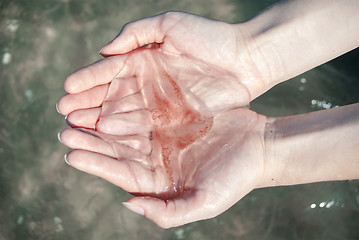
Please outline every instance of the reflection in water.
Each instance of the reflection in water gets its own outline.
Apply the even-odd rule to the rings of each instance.
[[[338,105],[335,105],[331,103],[324,100],[322,101],[314,99],[312,101],[311,99],[312,108],[327,109],[339,107]]]
[[[325,201],[318,203],[320,204],[312,203],[310,206],[311,209],[318,208],[316,207],[322,208],[326,208],[339,207],[344,208],[344,203],[339,202],[341,201],[329,200],[331,201]]]
[[[2,57],[2,64],[5,65],[9,64],[11,62],[12,56],[8,49],[4,49],[5,52],[4,53]]]
[[[63,79],[73,71],[98,59],[98,50],[115,35],[126,22],[152,15],[167,10],[182,10],[231,22],[248,18],[275,1],[222,1],[218,0],[182,1],[149,0],[119,1],[36,1],[2,1],[0,12],[1,39],[0,44],[0,239],[109,239],[328,239],[359,239],[359,181],[337,182],[255,190],[228,211],[216,218],[168,230],[162,230],[147,220],[124,209],[121,203],[129,197],[127,193],[98,178],[81,173],[67,166],[63,161],[63,156],[68,150],[58,143],[56,135],[65,125],[63,118],[57,114],[54,107],[57,100],[63,93]],[[359,55],[357,50],[341,58],[280,85],[251,103],[251,108],[263,114],[278,116],[301,113],[340,106],[359,101],[358,64]]]

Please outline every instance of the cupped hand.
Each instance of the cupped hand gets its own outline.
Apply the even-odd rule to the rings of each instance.
[[[269,89],[273,84],[269,76],[270,74],[263,65],[265,65],[260,53],[255,48],[253,38],[247,29],[241,24],[231,24],[181,12],[167,12],[162,14],[132,22],[125,25],[117,37],[99,51],[105,57],[125,54],[145,45],[157,43],[164,52],[172,53],[179,56],[187,61],[194,68],[198,67],[205,71],[211,71],[224,72],[223,76],[219,75],[218,80],[215,84],[221,91],[222,95],[226,95],[228,103],[221,108],[231,108],[246,105],[251,101]],[[66,83],[64,88],[70,93],[76,93],[87,89],[92,86],[85,83],[80,86]],[[211,81],[206,84],[212,84]]]
[[[264,129],[266,118],[245,108],[234,108],[235,104],[225,94],[228,89],[226,84],[232,80],[232,75],[217,68],[210,68],[206,64],[187,59],[182,55],[165,51],[156,44],[132,52],[126,55],[112,56],[80,70],[69,77],[66,82],[67,89],[88,89],[83,91],[66,95],[58,101],[58,112],[68,116],[67,121],[76,129],[66,129],[60,135],[61,141],[74,150],[67,155],[67,160],[71,166],[88,173],[101,177],[137,196],[124,203],[126,207],[145,216],[164,228],[172,227],[215,216],[226,210],[254,188],[260,185],[263,175],[265,150],[264,145]]]

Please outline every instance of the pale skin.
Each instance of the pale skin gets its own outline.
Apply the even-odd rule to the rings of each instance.
[[[74,73],[66,79],[65,90],[69,93],[60,99],[57,106],[60,113],[67,116],[70,125],[81,129],[66,129],[58,135],[63,143],[73,149],[66,157],[68,163],[79,170],[101,177],[135,195],[124,204],[129,209],[145,216],[163,228],[168,228],[216,216],[229,208],[253,189],[262,187],[359,178],[358,138],[359,128],[359,104],[301,115],[281,118],[269,118],[244,108],[240,108],[275,85],[357,47],[359,43],[359,32],[356,27],[359,20],[359,4],[356,0],[336,1],[305,1],[301,0],[280,3],[247,22],[239,24],[229,24],[183,13],[171,12],[127,24],[118,36],[100,51],[106,58]],[[171,147],[170,154],[163,150]],[[133,50],[147,44],[151,46]]]

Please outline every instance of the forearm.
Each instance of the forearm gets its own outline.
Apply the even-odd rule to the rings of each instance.
[[[266,166],[267,172],[263,186],[270,186],[300,184],[313,182],[326,181],[355,179],[359,179],[359,103],[342,107],[301,115],[279,118],[270,118],[266,131],[266,147],[268,156]]]
[[[251,60],[257,64],[258,71],[265,75],[262,77],[268,79],[270,87],[313,68],[349,51],[359,46],[359,32],[358,28],[359,18],[359,1],[355,0],[344,0],[340,1],[332,0],[295,0],[282,2],[265,11],[254,18],[243,24],[238,24],[241,34],[247,39],[246,44]]]

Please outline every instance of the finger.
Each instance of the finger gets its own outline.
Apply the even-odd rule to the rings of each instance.
[[[115,79],[109,84],[97,86],[93,88],[79,93],[69,94],[65,95],[59,100],[57,105],[57,109],[61,114],[66,115],[76,110],[82,109],[93,108],[100,106],[104,100],[109,101],[115,101],[138,92],[137,82],[135,77],[128,78]]]
[[[78,93],[92,88],[96,86],[105,84],[110,82],[121,73],[124,68],[127,56],[116,56],[100,60],[69,75],[65,81],[64,88],[69,93]]]
[[[74,94],[68,94],[62,97],[58,102],[57,107],[59,112],[64,115],[67,115],[72,112],[76,110],[83,109],[94,108],[100,106],[103,102],[106,96],[108,89],[108,85],[100,85],[102,86],[98,86],[86,91]]]
[[[108,90],[108,93],[106,97],[106,101],[114,101],[119,100],[125,97],[133,94],[139,91],[137,84],[137,79],[134,77],[130,77],[128,78],[117,78],[112,81]]]
[[[101,108],[93,108],[95,109],[80,110],[73,112],[69,115],[68,114],[67,120],[68,124],[72,127],[81,128],[87,128],[86,131],[93,135],[97,135],[103,139],[107,139],[107,142],[111,142],[117,144],[129,147],[139,151],[146,155],[148,155],[151,151],[151,144],[148,135],[144,136],[138,135],[127,135],[123,136],[109,135],[104,136],[104,134],[94,131],[89,129],[94,129],[99,118],[101,112]],[[84,131],[86,130],[81,130]]]
[[[129,192],[141,192],[143,188],[148,191],[148,188],[151,188],[152,176],[147,168],[135,162],[122,160],[120,161],[116,159],[100,154],[92,152],[81,150],[74,150],[67,154],[65,158],[69,165],[76,168],[81,171],[100,177],[116,185]]]
[[[169,228],[178,226],[183,225],[188,223],[213,217],[220,213],[215,211],[216,209],[206,205],[199,201],[195,193],[193,196],[190,192],[182,195],[176,198],[168,200],[162,200],[157,198],[147,197],[135,197],[130,199],[126,202],[124,204],[128,209],[146,217],[158,225],[163,228]]]
[[[117,159],[124,158],[129,159],[140,162],[145,165],[147,164],[148,156],[151,151],[151,143],[149,139],[145,137],[137,135],[125,136],[106,135],[89,129],[76,129],[68,128],[59,133],[59,137],[60,141],[67,146],[74,149],[80,149],[97,152]],[[139,154],[137,151],[141,152],[143,154]]]
[[[141,46],[151,43],[162,43],[164,38],[165,34],[162,30],[161,23],[164,21],[166,14],[161,14],[159,15],[139,20],[126,24],[122,29],[116,38],[109,43],[101,49],[100,53],[104,56],[109,56],[119,54],[124,54],[129,52]]]
[[[130,112],[138,110],[145,109],[145,103],[143,99],[143,96],[139,93],[138,93],[123,98],[119,100],[115,101],[107,101],[103,103],[102,110],[102,117],[117,113]]]
[[[110,156],[111,157],[116,157],[116,154],[114,150],[110,144],[104,141],[100,138],[98,136],[86,133],[85,130],[68,128],[64,130],[59,134],[59,138],[63,144],[71,148],[75,149],[79,149],[91,151],[99,153]]]
[[[143,165],[148,159],[147,155],[148,156],[151,152],[152,147],[151,146],[151,142],[148,137],[146,137],[138,135],[116,136],[117,135],[110,135],[106,136],[111,143],[115,143],[113,146],[118,157],[125,154],[121,154],[122,151],[126,151],[126,153],[131,155],[130,156],[126,158],[130,159],[140,161],[140,159]],[[146,155],[147,156],[140,156],[135,158],[136,154],[138,153],[134,153],[132,154],[127,148],[131,148],[136,150]],[[117,146],[121,147],[121,149],[120,150]],[[102,136],[101,133],[100,136]]]
[[[71,148],[76,149],[80,149],[94,152],[102,154],[117,159],[129,159],[140,163],[147,166],[148,160],[148,156],[137,149],[140,147],[144,147],[145,151],[149,152],[148,146],[150,146],[149,141],[139,137],[118,138],[109,136],[105,136],[97,133],[97,132],[85,129],[75,129],[69,128],[64,130],[59,134],[59,138],[63,144]]]
[[[94,129],[97,122],[101,113],[101,109],[99,106],[98,108],[86,109],[82,109],[75,111],[72,112],[68,115],[66,120],[68,124],[72,127],[83,128],[89,128]]]
[[[144,110],[135,111],[126,113],[113,114],[108,116],[101,116],[100,120],[96,125],[96,130],[97,130],[103,133],[115,135],[133,135],[137,134],[142,135],[147,135],[151,132],[152,128],[152,123],[150,111]]]

